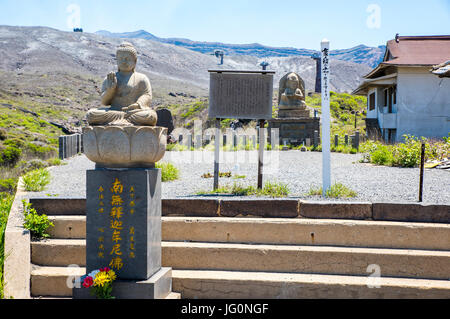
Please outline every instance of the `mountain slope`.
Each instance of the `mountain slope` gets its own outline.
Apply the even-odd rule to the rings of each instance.
[[[20,27],[0,26],[0,70],[32,73],[36,72],[41,73],[55,72],[85,74],[102,78],[110,71],[116,69],[115,60],[115,49],[124,39],[107,37],[95,34],[66,32],[44,27]],[[236,55],[227,58],[223,66],[217,66],[217,58],[211,55],[197,52],[178,46],[140,38],[126,39],[135,45],[139,53],[137,71],[148,75],[152,83],[153,88],[162,92],[183,92],[195,95],[208,96],[209,76],[208,69],[215,69],[219,68],[242,70],[259,70],[262,59],[256,56]],[[305,80],[307,90],[313,90],[315,78],[315,63],[310,57],[271,57],[263,59],[271,63],[270,69],[276,71],[274,86],[278,87],[278,81],[286,72],[293,71],[299,73]],[[340,92],[351,92],[361,80],[361,76],[366,74],[371,70],[368,66],[334,59],[331,63],[332,68],[331,82],[333,90]]]
[[[191,50],[207,54],[211,54],[216,50],[222,50],[227,56],[240,55],[248,55],[261,58],[272,57],[282,57],[301,56],[308,57],[320,52],[308,49],[301,49],[285,47],[271,47],[262,45],[257,43],[249,44],[228,44],[217,42],[203,42],[180,38],[160,38],[144,30],[122,33],[112,33],[108,31],[102,30],[95,33],[97,34],[109,37],[133,39],[131,38],[139,38],[177,45],[187,48]],[[377,66],[383,58],[385,51],[385,46],[380,46],[376,48],[360,45],[353,48],[338,50],[332,50],[330,54],[334,59],[368,65],[373,68]]]

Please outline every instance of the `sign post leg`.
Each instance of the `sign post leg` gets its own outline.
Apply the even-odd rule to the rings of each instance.
[[[265,137],[264,130],[265,120],[260,120],[259,123],[259,146],[258,167],[258,189],[262,189],[263,187],[263,162],[265,143]]]
[[[424,173],[425,155],[426,147],[425,143],[422,143],[421,154],[420,176],[419,193],[419,202],[423,202],[423,191],[424,177]]]
[[[214,190],[217,190],[219,187],[219,169],[220,151],[221,137],[220,130],[220,126],[221,124],[220,119],[216,119],[215,144],[214,166]]]

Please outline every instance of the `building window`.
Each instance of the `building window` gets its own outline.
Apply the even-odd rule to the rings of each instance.
[[[393,88],[393,104],[396,105],[397,103],[397,88],[395,85]]]
[[[384,95],[383,93],[384,97],[384,104],[382,104],[386,107],[388,104],[388,89],[386,89],[383,91]]]
[[[375,93],[373,93],[369,95],[369,111],[371,111],[375,109]]]

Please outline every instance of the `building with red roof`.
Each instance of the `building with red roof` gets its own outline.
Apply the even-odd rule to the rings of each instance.
[[[365,77],[363,82],[352,94],[367,95],[368,102],[366,123],[367,133],[370,138],[380,138],[387,142],[393,143],[402,140],[403,135],[411,135],[432,138],[441,138],[448,135],[450,131],[450,82],[446,68],[447,64],[450,59],[450,35],[434,36],[396,36],[395,39],[388,41],[383,61]]]

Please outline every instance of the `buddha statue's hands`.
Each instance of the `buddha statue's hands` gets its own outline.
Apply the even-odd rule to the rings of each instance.
[[[127,107],[123,107],[122,110],[124,112],[130,112],[138,110],[141,110],[141,106],[137,103],[135,103]]]
[[[113,72],[111,72],[107,75],[106,88],[108,91],[113,90],[115,90],[117,87],[118,82],[117,81],[116,74]]]
[[[122,108],[122,111],[125,112],[124,119],[127,120],[133,115],[138,112],[143,111],[138,103],[135,103],[127,107]]]

